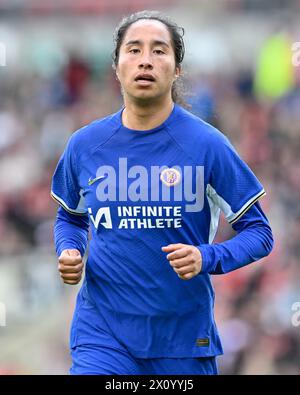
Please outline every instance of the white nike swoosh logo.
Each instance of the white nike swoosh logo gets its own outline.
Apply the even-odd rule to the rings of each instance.
[[[90,177],[88,181],[88,185],[91,185],[97,181],[101,179],[105,178],[105,176],[101,176],[94,178]]]

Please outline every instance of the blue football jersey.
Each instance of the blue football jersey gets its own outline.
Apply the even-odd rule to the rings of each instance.
[[[221,354],[222,348],[214,318],[214,291],[208,273],[202,273],[186,281],[178,277],[161,248],[169,244],[180,243],[199,246],[213,242],[217,229],[221,209],[230,223],[237,221],[249,207],[265,193],[263,187],[251,170],[241,159],[226,137],[212,126],[175,104],[172,112],[165,122],[153,129],[144,131],[134,130],[124,127],[122,123],[122,110],[103,119],[97,120],[79,130],[72,135],[55,171],[52,184],[52,195],[64,209],[71,213],[89,217],[92,236],[86,266],[84,285],[102,320],[119,342],[138,358],[174,357],[203,357]],[[83,341],[97,342],[97,334],[89,333]],[[80,338],[75,337],[72,346],[80,343]]]

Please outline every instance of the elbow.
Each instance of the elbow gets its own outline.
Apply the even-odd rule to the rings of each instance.
[[[272,251],[274,246],[274,239],[271,227],[269,225],[265,225],[263,230],[264,236],[263,241],[265,253],[264,255],[265,257],[269,255]]]

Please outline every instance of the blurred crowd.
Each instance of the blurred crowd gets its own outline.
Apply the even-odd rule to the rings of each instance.
[[[213,77],[208,90],[204,96],[205,110],[209,120],[223,131],[231,140],[244,160],[248,163],[265,187],[267,194],[260,202],[271,224],[275,240],[274,250],[268,257],[243,269],[224,276],[214,276],[216,292],[216,317],[224,343],[225,355],[219,360],[223,373],[246,374],[300,374],[300,326],[292,326],[293,304],[300,300],[299,282],[300,278],[300,251],[299,247],[300,233],[300,137],[300,86],[298,76],[292,89],[279,99],[261,98],[254,94],[254,74],[242,72],[231,79]],[[220,229],[215,242],[231,238],[235,234],[222,218]]]
[[[120,100],[118,89],[111,71],[105,72],[94,78],[88,64],[84,60],[71,56],[69,63],[64,70],[50,79],[37,75],[20,75],[0,80],[0,85],[2,100],[0,107],[0,180],[1,184],[0,201],[0,235],[1,241],[0,254],[13,254],[25,252],[29,248],[38,246],[47,247],[52,239],[52,221],[55,210],[55,206],[49,197],[50,184],[54,169],[70,135],[78,128],[117,109],[117,104]]]
[[[213,280],[216,292],[216,318],[223,341],[225,355],[219,359],[221,374],[300,374],[300,327],[292,326],[292,305],[300,300],[300,205],[300,85],[299,70],[295,70],[294,83],[282,94],[277,97],[268,97],[259,94],[255,87],[256,70],[242,70],[225,76],[220,73],[185,75],[185,84],[192,95],[185,98],[191,104],[191,111],[217,127],[230,138],[240,154],[259,178],[268,193],[260,202],[270,221],[274,233],[275,247],[270,256],[241,270],[222,276],[215,276]],[[1,93],[0,112],[0,257],[23,254],[35,248],[53,252],[53,223],[57,207],[49,195],[52,174],[68,139],[75,130],[93,120],[118,110],[122,102],[117,82],[109,63],[99,73],[87,59],[70,53],[68,62],[56,73],[50,77],[27,71],[18,75],[6,75],[0,67],[0,89]],[[235,234],[222,217],[216,242],[230,238]]]

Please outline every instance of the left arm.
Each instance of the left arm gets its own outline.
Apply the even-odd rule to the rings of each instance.
[[[212,244],[204,244],[197,246],[192,246],[181,244],[174,244],[161,248],[168,253],[167,258],[174,269],[182,279],[189,279],[200,273],[221,274],[230,272],[268,255],[272,249],[273,243],[272,233],[266,217],[257,201],[265,194],[264,188],[250,168],[240,157],[226,136],[212,127],[209,144],[210,148],[208,166],[207,164],[208,182],[206,189],[206,196],[211,206],[220,208],[228,221],[238,233],[235,237],[222,243]]]
[[[221,243],[213,244],[206,244],[198,247],[201,253],[202,259],[202,268],[200,272],[212,274],[224,274],[245,266],[266,256],[272,251],[273,245],[273,235],[267,219],[257,201],[232,227],[238,234],[231,239]]]
[[[188,280],[200,273],[219,274],[224,274],[245,266],[268,255],[271,251],[273,247],[273,239],[272,232],[267,219],[258,202],[248,209],[248,210],[232,227],[238,234],[231,239],[221,243],[211,244],[205,244],[198,246],[193,246],[182,244],[172,244],[162,248],[164,252],[168,252],[167,258],[174,270],[180,278]]]

